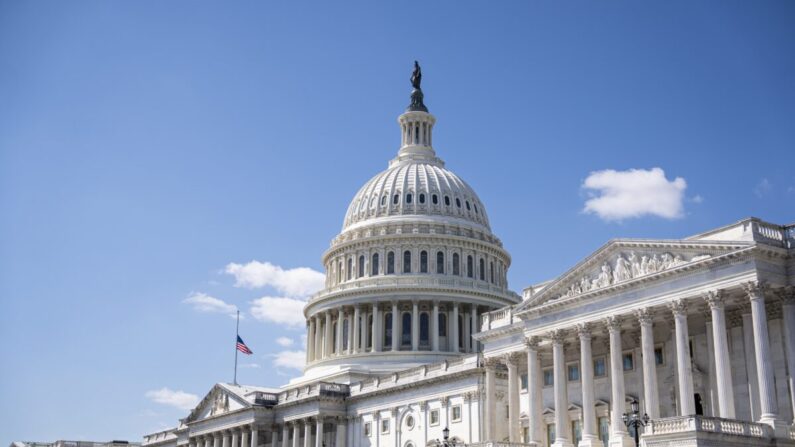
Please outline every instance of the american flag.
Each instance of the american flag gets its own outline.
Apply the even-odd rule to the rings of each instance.
[[[254,353],[250,350],[244,342],[240,336],[237,336],[237,350],[245,354],[250,355]]]

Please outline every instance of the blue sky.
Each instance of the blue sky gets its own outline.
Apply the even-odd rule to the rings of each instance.
[[[295,286],[314,282],[320,267],[320,256],[340,227],[349,200],[364,182],[384,168],[400,144],[396,118],[408,103],[412,60],[422,62],[426,103],[438,119],[433,143],[448,167],[472,184],[487,207],[493,228],[514,258],[509,277],[513,290],[556,276],[613,237],[678,238],[754,215],[781,224],[795,221],[795,3],[783,1],[622,2],[452,2],[377,4],[373,2],[31,2],[0,0],[0,360],[0,440],[131,439],[175,423],[216,381],[232,381],[234,320],[227,315],[236,306],[245,312],[240,333],[254,351],[238,374],[241,382],[277,387],[298,371],[290,368],[301,349],[301,329],[265,320],[251,307],[262,297],[299,300],[308,292]],[[659,200],[643,204],[632,195],[639,187]]]

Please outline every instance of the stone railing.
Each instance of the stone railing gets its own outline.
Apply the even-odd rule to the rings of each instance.
[[[423,274],[412,274],[410,275],[383,275],[348,281],[326,289],[312,296],[310,302],[315,301],[327,296],[346,291],[352,291],[370,288],[380,288],[393,286],[408,287],[429,287],[440,288],[473,289],[489,292],[500,295],[513,294],[504,287],[491,284],[487,282],[441,275]]]
[[[795,243],[795,239],[793,236],[793,226],[781,226],[762,221],[753,221],[752,226],[755,240],[761,240],[774,245],[780,245],[786,248],[792,248]]]
[[[490,441],[483,441],[485,442],[480,442],[468,444],[465,446],[478,447],[536,447],[538,444],[534,442],[528,443],[514,443],[510,442]]]
[[[328,382],[319,382],[290,389],[283,392],[279,393],[279,404],[284,404],[290,402],[319,396],[338,397],[347,397],[350,393],[350,389],[348,385]]]
[[[498,328],[503,326],[507,326],[512,324],[516,321],[513,314],[514,306],[507,306],[481,315],[481,331],[485,331]]]
[[[644,437],[651,437],[657,435],[665,435],[689,432],[696,432],[715,433],[739,436],[768,439],[772,438],[771,427],[767,425],[759,423],[735,420],[700,416],[682,416],[652,420],[644,431]]]

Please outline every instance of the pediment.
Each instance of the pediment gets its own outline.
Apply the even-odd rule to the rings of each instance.
[[[633,281],[652,279],[657,275],[670,274],[680,269],[683,271],[697,264],[740,249],[747,248],[750,244],[739,242],[708,241],[616,240],[608,243],[593,253],[567,272],[551,282],[536,294],[527,298],[515,311],[522,312],[545,303],[607,291],[613,287],[631,285]]]
[[[219,416],[223,414],[252,406],[244,397],[238,395],[222,384],[216,384],[205,396],[189,415],[185,422],[188,423],[195,422],[212,417]]]

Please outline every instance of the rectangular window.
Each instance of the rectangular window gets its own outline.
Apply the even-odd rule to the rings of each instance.
[[[528,376],[527,374],[523,374],[519,377],[521,377],[521,390],[527,390],[528,386]]]
[[[440,414],[438,409],[434,410],[431,410],[430,415],[430,425],[433,426],[439,425],[439,416]]]
[[[608,446],[609,442],[610,431],[609,420],[607,417],[600,417],[598,420],[599,433],[599,437],[601,440],[604,446]]]
[[[364,435],[367,437],[371,436],[371,422],[366,422],[364,425]]]
[[[389,419],[384,419],[382,420],[381,421],[381,433],[384,434],[388,434],[389,432]]]
[[[633,354],[630,352],[628,353],[624,353],[622,357],[623,369],[625,371],[632,371],[634,368],[634,358]]]
[[[554,376],[553,369],[549,368],[551,369],[547,369],[543,370],[543,378],[544,386],[553,386],[554,384]]]
[[[462,409],[460,405],[457,405],[452,407],[452,422],[460,422],[461,420],[461,415]]]
[[[581,421],[579,420],[575,420],[571,422],[572,428],[572,437],[574,441],[574,445],[578,445],[579,443],[582,439],[582,428]]]
[[[655,365],[659,366],[664,364],[664,358],[662,346],[654,349],[655,361]]]
[[[579,364],[577,363],[574,363],[567,365],[567,372],[568,380],[571,381],[579,381],[580,379],[580,375]]]
[[[547,434],[547,445],[551,446],[554,442],[556,437],[555,430],[555,424],[547,424],[546,428]]]
[[[601,357],[594,359],[594,377],[605,377],[607,374],[606,365],[606,361],[604,357]]]

